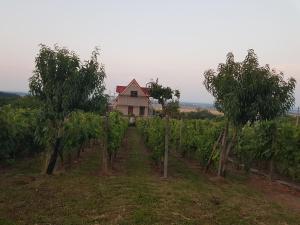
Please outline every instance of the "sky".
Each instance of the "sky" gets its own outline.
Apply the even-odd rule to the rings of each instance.
[[[254,49],[259,59],[261,65],[268,64],[273,68],[283,72],[287,78],[293,77],[298,81],[295,92],[296,106],[300,106],[300,2],[296,0],[193,0],[151,0],[146,1],[140,0],[133,1],[119,0],[96,1],[88,0],[83,1],[69,0],[24,0],[0,0],[0,91],[28,91],[28,80],[34,68],[34,61],[39,49],[39,44],[42,43],[52,47],[55,44],[66,47],[76,52],[82,60],[88,60],[95,45],[101,48],[100,62],[104,64],[107,76],[106,81],[107,92],[114,95],[116,85],[126,85],[134,78],[143,86],[152,79],[159,78],[160,83],[181,90],[181,97],[182,101],[213,103],[213,98],[206,90],[203,84],[203,72],[210,68],[215,69],[219,63],[224,62],[228,52],[233,52],[237,61],[243,60],[249,49]]]

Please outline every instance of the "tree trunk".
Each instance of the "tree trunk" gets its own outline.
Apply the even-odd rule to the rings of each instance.
[[[207,164],[205,168],[205,173],[207,173],[212,162],[212,159],[215,152],[217,148],[217,147],[221,141],[224,131],[225,130],[222,130],[217,140],[214,145],[210,156]]]
[[[49,175],[51,175],[52,174],[55,167],[56,162],[58,157],[59,151],[61,140],[60,136],[59,138],[56,138],[54,149],[50,159],[46,173]]]
[[[58,152],[61,164],[61,168],[64,169],[64,165],[65,167],[64,162],[64,160],[62,148],[61,146],[59,149],[59,152]]]
[[[164,176],[162,177],[167,178],[168,174],[168,158],[169,142],[169,117],[170,116],[166,115],[165,128],[165,144],[164,161]]]
[[[228,145],[226,149],[226,151],[224,157],[222,169],[221,173],[223,177],[225,176],[226,168],[226,166],[230,152],[232,148],[236,143],[237,139],[237,129],[235,126],[233,129],[233,135],[232,139]]]
[[[47,172],[47,170],[49,163],[51,155],[51,153],[49,149],[47,148],[45,152],[43,153],[42,154],[42,161],[43,163],[42,174],[46,174]]]
[[[220,154],[219,165],[218,172],[218,176],[224,176],[223,172],[224,170],[223,171],[225,157],[227,144],[228,127],[229,125],[227,121],[224,129],[224,134],[222,140],[222,146]]]

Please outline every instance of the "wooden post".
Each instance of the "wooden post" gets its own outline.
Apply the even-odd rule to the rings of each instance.
[[[108,141],[109,123],[109,115],[107,112],[104,119],[104,138],[103,142],[102,157],[102,170],[103,174],[107,174],[108,172]]]
[[[272,154],[269,164],[269,178],[271,182],[273,180],[274,172],[274,159],[276,148],[275,150],[276,146],[277,130],[277,125],[275,122],[275,128],[272,129],[274,129],[272,133],[272,141],[271,150]]]
[[[183,120],[181,117],[180,124],[180,132],[179,136],[180,134],[179,139],[179,151],[182,152],[182,130],[183,124]]]
[[[300,125],[299,124],[299,119],[300,107],[298,107],[297,111],[296,122],[296,126]]]

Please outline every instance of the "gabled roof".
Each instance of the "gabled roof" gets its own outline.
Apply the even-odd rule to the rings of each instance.
[[[141,89],[147,97],[148,95],[149,97],[149,88],[143,87],[142,88],[134,78],[127,86],[122,86],[120,85],[116,86],[116,92],[120,94],[124,92],[127,87],[134,83],[136,83]]]

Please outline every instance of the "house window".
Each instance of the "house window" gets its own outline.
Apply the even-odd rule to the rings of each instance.
[[[139,110],[139,114],[140,116],[144,116],[145,114],[145,107],[144,106],[140,106]]]
[[[133,97],[137,97],[138,95],[137,91],[131,91],[131,92],[130,96]]]
[[[128,115],[133,115],[133,106],[128,106]]]

